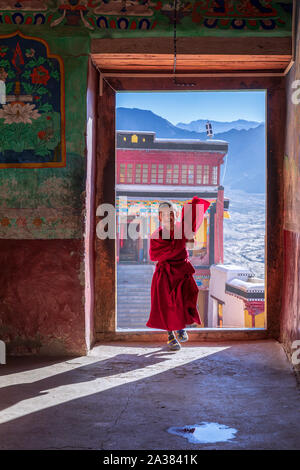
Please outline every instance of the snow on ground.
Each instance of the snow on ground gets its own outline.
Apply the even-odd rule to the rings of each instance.
[[[224,196],[229,198],[229,207],[230,219],[224,219],[224,264],[241,264],[249,267],[258,277],[265,278],[264,273],[265,267],[264,263],[265,255],[265,194],[256,193],[250,194],[240,190],[236,190],[225,187]]]

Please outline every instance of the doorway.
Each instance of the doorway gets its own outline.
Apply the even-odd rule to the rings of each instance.
[[[266,264],[265,279],[266,283],[265,302],[267,315],[266,328],[248,328],[235,330],[223,328],[210,328],[193,331],[193,337],[201,339],[241,339],[250,338],[257,339],[277,336],[279,327],[281,269],[282,249],[281,238],[282,219],[281,182],[279,174],[282,163],[282,157],[284,139],[281,132],[283,112],[285,108],[283,79],[279,77],[239,78],[217,78],[198,78],[193,80],[197,86],[197,90],[266,90],[267,102],[267,115],[266,128],[267,138],[266,179],[266,204],[267,214],[265,244]],[[177,90],[176,86],[170,77],[161,79],[118,77],[103,81],[102,95],[99,99],[98,107],[98,137],[102,143],[99,149],[98,157],[101,161],[100,171],[97,175],[96,199],[98,204],[102,201],[114,203],[115,199],[115,180],[116,168],[115,161],[116,139],[115,129],[116,121],[115,111],[116,99],[116,91],[134,91],[138,90],[159,91]],[[96,313],[95,321],[97,338],[101,339],[105,338],[109,339],[116,338],[129,339],[137,336],[141,339],[153,341],[154,337],[160,338],[161,333],[156,331],[124,332],[117,331],[116,306],[117,302],[116,289],[117,274],[116,251],[116,244],[110,240],[96,240],[96,277],[95,281]],[[204,304],[208,301],[202,298],[199,300]]]
[[[189,258],[195,269],[194,275],[199,291],[197,306],[201,320],[201,328],[265,328],[266,322],[264,295],[265,291],[265,265],[264,261],[266,164],[265,113],[266,95],[264,90],[250,90],[224,91],[213,91],[135,92],[116,92],[116,176],[117,244],[117,329],[145,329],[150,310],[150,288],[155,264],[149,258],[150,237],[158,225],[157,203],[167,200],[171,200],[177,212],[179,221],[183,204],[196,195],[207,200],[210,206],[194,239],[193,246],[188,247]],[[222,320],[214,315],[214,298],[218,298],[223,307]],[[144,236],[141,230],[130,230],[133,223],[146,227]]]

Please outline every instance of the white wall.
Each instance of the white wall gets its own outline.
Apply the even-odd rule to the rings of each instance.
[[[232,295],[225,293],[225,284],[234,278],[243,278],[246,280],[251,273],[248,268],[238,265],[221,265],[212,265],[210,268],[211,277],[210,278],[208,307],[208,327],[218,327],[217,316],[217,301],[210,296],[212,295],[224,302],[223,307],[223,327],[244,327],[244,301]]]

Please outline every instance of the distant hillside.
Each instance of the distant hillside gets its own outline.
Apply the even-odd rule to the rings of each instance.
[[[221,170],[221,181],[224,185],[233,189],[240,189],[250,193],[261,193],[265,192],[265,127],[263,123],[255,127],[241,130],[233,129],[222,133],[218,133],[217,138],[229,142],[229,151]],[[164,119],[150,111],[133,108],[117,108],[116,125],[117,130],[155,131],[158,138],[187,138],[207,140],[206,132],[200,133],[178,128],[165,119]],[[227,165],[224,182],[223,175],[226,163],[227,158]],[[248,121],[237,120],[236,123],[242,122],[247,123]]]
[[[130,108],[118,107],[116,111],[116,126],[117,130],[155,131],[156,133],[156,137],[161,138],[202,138],[207,135],[205,133],[201,136],[196,132],[180,129],[172,124],[167,120],[148,110],[143,110],[136,108]]]
[[[266,191],[265,180],[265,164],[266,160],[265,153],[265,125],[263,124],[253,129],[245,130],[233,130],[224,133],[218,134],[218,139],[226,140],[229,144],[229,151],[224,160],[228,159],[224,182],[223,184],[234,189],[240,189],[250,193],[262,193]],[[221,171],[221,182],[225,166],[224,164]]]
[[[254,128],[260,125],[262,123],[254,121],[249,121],[240,119],[232,122],[210,121],[211,122],[214,134],[218,134],[224,132],[226,132],[232,129],[240,130]],[[175,125],[178,127],[187,130],[197,132],[205,132],[206,128],[206,120],[201,119],[193,121],[189,123],[184,123],[180,122]]]

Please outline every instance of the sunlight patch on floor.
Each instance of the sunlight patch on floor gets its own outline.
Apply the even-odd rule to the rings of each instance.
[[[180,352],[172,352],[164,350],[160,346],[156,348],[116,346],[111,346],[100,345],[96,355],[85,356],[71,359],[36,370],[27,370],[13,375],[11,380],[8,375],[5,387],[17,387],[27,389],[32,388],[31,397],[6,408],[0,412],[0,424],[64,403],[111,389],[121,385],[135,382],[167,371],[230,348],[230,346],[199,346],[183,348]],[[65,380],[69,383],[47,388],[47,383],[42,383],[50,378],[59,382]],[[124,363],[124,372],[114,373],[114,367]],[[121,358],[112,362],[115,356],[126,355],[126,360]],[[136,368],[134,358],[130,359],[130,355],[135,356],[136,360]],[[128,363],[130,370],[125,370]],[[150,364],[146,365],[148,360]]]

